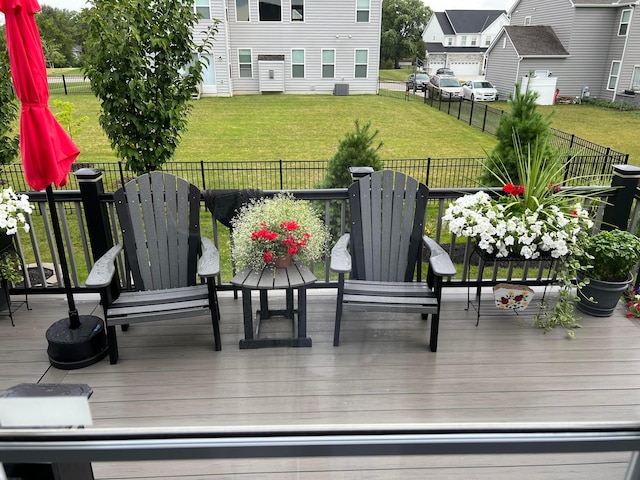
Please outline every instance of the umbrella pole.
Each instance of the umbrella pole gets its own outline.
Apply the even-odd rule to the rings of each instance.
[[[51,325],[46,332],[48,347],[47,351],[51,365],[57,368],[67,370],[82,368],[96,363],[104,358],[108,353],[107,339],[103,322],[101,318],[93,315],[79,315],[75,305],[62,237],[52,188],[50,184],[46,189],[46,194],[60,263],[63,277],[63,281],[69,309],[68,317],[60,320]]]
[[[76,308],[71,286],[70,277],[63,243],[62,234],[60,230],[59,219],[54,199],[52,185],[46,186],[46,196],[49,207],[51,220],[61,269],[62,269],[63,283],[68,304],[69,312],[69,328],[76,329],[80,327],[80,320],[78,312]]]

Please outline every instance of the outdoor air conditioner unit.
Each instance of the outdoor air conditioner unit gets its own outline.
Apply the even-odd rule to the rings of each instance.
[[[348,96],[349,94],[349,84],[343,83],[338,83],[334,85],[333,95],[338,96]]]

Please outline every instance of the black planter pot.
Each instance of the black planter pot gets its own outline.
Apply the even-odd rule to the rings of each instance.
[[[628,287],[633,278],[630,274],[626,281],[618,282],[612,282],[590,279],[588,284],[581,288],[578,292],[579,300],[575,303],[578,310],[590,315],[600,317],[607,317],[612,315],[622,294]],[[582,274],[578,272],[577,279],[581,283],[586,277]],[[589,300],[593,297],[593,301]]]

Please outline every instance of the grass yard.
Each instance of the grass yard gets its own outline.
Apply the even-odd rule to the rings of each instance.
[[[176,153],[176,159],[180,161],[253,160],[324,160],[332,157],[345,133],[353,129],[356,118],[362,122],[371,121],[374,128],[380,130],[379,139],[385,142],[380,154],[384,159],[415,158],[480,157],[493,148],[496,140],[455,119],[417,102],[407,102],[375,95],[356,95],[341,97],[322,95],[246,95],[233,97],[206,97],[195,102],[188,128]],[[640,166],[640,144],[634,139],[640,127],[640,111],[620,111],[585,105],[539,106],[542,113],[553,112],[553,127],[630,155],[630,163]],[[79,162],[109,162],[116,158],[105,135],[98,123],[100,109],[98,100],[91,95],[54,95],[50,100],[59,99],[72,102],[76,106],[75,117],[88,116],[87,120],[74,138],[81,151]],[[499,109],[509,110],[505,101],[491,105]]]

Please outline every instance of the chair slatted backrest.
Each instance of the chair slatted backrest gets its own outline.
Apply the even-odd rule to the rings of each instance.
[[[361,178],[349,187],[349,197],[351,217],[351,232],[352,278],[361,280],[378,281],[412,281],[418,257],[421,253],[421,247],[428,193],[428,188],[413,178],[398,172],[384,170]]]
[[[180,178],[161,172],[152,172],[141,176],[129,182],[114,194],[127,261],[132,274],[136,290],[153,290],[196,285],[196,269],[200,238],[199,216],[200,212],[200,192],[199,188]]]

